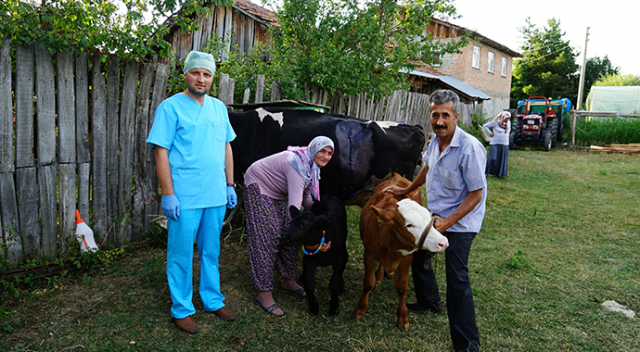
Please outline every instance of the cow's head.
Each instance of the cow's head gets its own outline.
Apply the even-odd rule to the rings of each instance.
[[[405,254],[408,254],[418,249],[423,249],[432,252],[439,252],[445,250],[448,246],[448,239],[431,226],[432,214],[425,208],[416,202],[408,198],[395,202],[395,198],[386,197],[382,207],[372,206],[373,212],[385,221],[390,223],[399,236],[403,236],[403,240],[417,247],[425,230],[428,230],[426,238],[420,248],[415,248]],[[388,203],[396,205],[390,207]],[[410,235],[406,235],[407,231]]]
[[[296,206],[290,206],[289,210],[292,220],[290,226],[283,231],[283,243],[291,245],[301,245],[309,247],[313,247],[319,245],[323,236],[323,232],[330,226],[331,222],[323,215],[318,216],[310,211],[300,211]],[[316,248],[308,248],[310,251]]]

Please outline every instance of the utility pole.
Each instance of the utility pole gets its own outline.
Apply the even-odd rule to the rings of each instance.
[[[580,110],[582,107],[582,102],[584,83],[584,79],[586,67],[587,57],[587,46],[589,34],[589,31],[590,27],[587,27],[586,32],[585,42],[583,56],[583,63],[581,68],[581,72],[579,81],[578,100],[576,106],[576,110]]]

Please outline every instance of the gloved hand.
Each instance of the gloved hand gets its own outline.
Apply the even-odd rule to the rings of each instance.
[[[227,186],[227,207],[230,209],[234,208],[237,204],[237,196],[234,187],[230,186]]]
[[[173,220],[178,220],[180,213],[180,203],[178,199],[175,195],[163,195],[162,207],[164,212],[167,217]]]

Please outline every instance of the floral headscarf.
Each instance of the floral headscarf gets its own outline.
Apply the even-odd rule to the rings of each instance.
[[[335,150],[333,141],[329,138],[325,136],[318,136],[311,141],[307,147],[301,147],[289,146],[285,154],[288,161],[301,177],[307,186],[311,185],[311,194],[316,200],[320,200],[319,190],[320,170],[320,166],[315,163],[314,159],[317,153],[325,147],[328,146]]]
[[[511,113],[507,111],[503,111],[494,118],[494,120],[497,120],[500,127],[501,127],[506,130],[505,131],[505,134],[508,126],[508,120],[511,116]],[[504,121],[507,120],[506,122]]]

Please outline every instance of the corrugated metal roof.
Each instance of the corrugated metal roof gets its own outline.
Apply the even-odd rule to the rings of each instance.
[[[482,92],[451,76],[443,75],[436,75],[429,73],[423,72],[416,70],[411,70],[409,74],[417,76],[425,77],[441,81],[444,84],[461,93],[466,96],[475,100],[479,99],[482,100],[491,100],[491,97]],[[401,70],[401,72],[407,72],[405,71]]]

